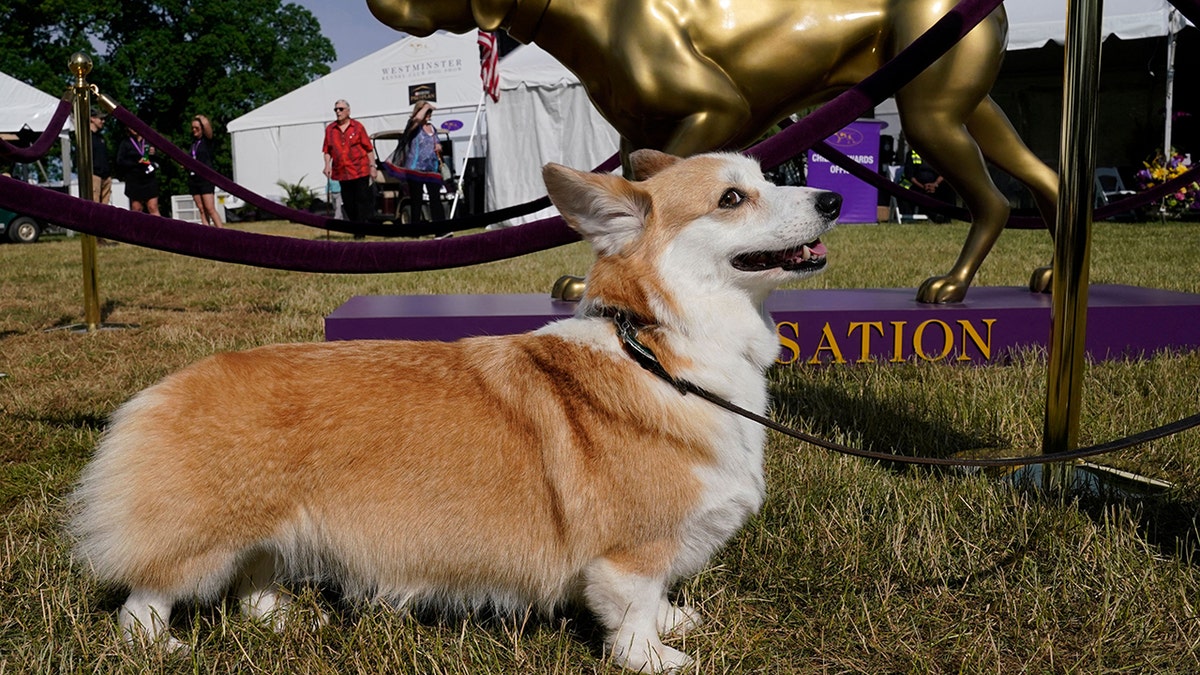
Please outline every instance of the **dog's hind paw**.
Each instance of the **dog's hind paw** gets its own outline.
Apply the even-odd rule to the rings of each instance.
[[[658,666],[658,670],[648,671],[648,672],[671,673],[677,673],[693,664],[693,659],[685,653],[666,646],[664,646],[656,655],[658,659],[654,665]]]
[[[690,666],[693,662],[692,658],[680,651],[664,645],[660,644],[652,647],[648,644],[645,650],[628,650],[618,649],[614,655],[614,662],[621,667],[634,672],[646,674],[677,673]]]

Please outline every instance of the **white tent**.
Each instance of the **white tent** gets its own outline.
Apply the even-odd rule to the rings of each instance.
[[[1051,42],[1060,44],[1064,42],[1066,20],[1066,0],[1006,0],[1004,4],[1010,21],[1008,50],[1017,50],[1039,48]],[[1113,36],[1124,40],[1166,36],[1169,31],[1180,29],[1169,24],[1172,7],[1167,0],[1104,0],[1101,30],[1102,40]]]
[[[538,46],[532,44],[517,48],[500,62],[500,97],[498,102],[488,101],[488,168],[486,176],[486,203],[489,211],[526,202],[546,195],[540,169],[546,162],[554,162],[584,170],[591,170],[618,151],[619,135],[596,110],[576,76]],[[552,208],[535,214],[514,220],[508,224],[519,224],[556,213]]]
[[[0,104],[0,134],[10,141],[25,126],[36,132],[42,132],[47,128],[59,105],[60,99],[55,97],[4,73],[0,72]],[[64,174],[72,175],[72,144],[71,133],[74,129],[73,116],[68,116],[60,135],[61,160]],[[114,189],[112,204],[128,209],[128,201],[121,189]],[[70,194],[78,196],[78,180],[73,177],[69,187]]]
[[[0,72],[0,118],[0,133],[15,133],[27,125],[34,131],[40,132],[45,130],[58,107],[60,99],[16,79],[4,73]],[[69,117],[63,131],[74,129]]]
[[[26,126],[36,132],[45,131],[61,100],[0,71],[0,130],[0,131],[7,140],[13,140],[16,133]],[[66,172],[70,173],[70,137],[68,132],[74,129],[71,117],[68,117],[61,134],[62,159]]]
[[[228,130],[232,138],[233,178],[237,183],[260,194],[280,199],[283,192],[277,181],[304,185],[322,192],[328,187],[323,172],[322,144],[324,128],[334,120],[333,103],[340,98],[349,101],[353,118],[363,123],[369,133],[404,127],[417,96],[429,96],[438,108],[433,122],[450,131],[450,139],[464,149],[481,95],[479,56],[475,33],[460,35],[440,32],[425,38],[407,37],[266,104],[228,123]]]

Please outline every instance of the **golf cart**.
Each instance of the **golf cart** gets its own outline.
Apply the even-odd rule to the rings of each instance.
[[[6,240],[15,243],[34,243],[45,233],[57,233],[63,231],[56,226],[29,216],[16,213],[0,207],[0,241]]]
[[[0,207],[0,242],[8,241],[14,243],[34,243],[44,234],[60,234],[66,231],[52,223],[6,209]],[[4,176],[9,176],[26,183],[34,183],[61,192],[66,191],[61,182],[50,183],[46,169],[41,160],[27,163],[16,163],[10,167],[0,168]],[[2,134],[4,140],[13,141],[18,139],[22,134]]]

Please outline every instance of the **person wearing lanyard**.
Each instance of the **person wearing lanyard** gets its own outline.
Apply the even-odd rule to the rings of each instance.
[[[120,176],[126,183],[125,192],[130,201],[130,210],[137,212],[146,212],[152,215],[160,215],[158,204],[159,183],[156,163],[152,160],[156,150],[146,142],[138,132],[129,127],[127,137],[118,144],[116,164]]]
[[[223,226],[220,214],[216,208],[214,195],[215,187],[213,183],[193,172],[189,172],[188,181],[189,192],[192,196],[204,224],[219,227]],[[193,159],[209,168],[213,168],[213,154],[211,141],[213,134],[211,123],[205,115],[198,114],[191,120],[191,130],[194,141],[191,147],[191,155]]]

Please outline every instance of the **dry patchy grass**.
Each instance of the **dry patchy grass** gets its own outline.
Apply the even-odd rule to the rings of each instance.
[[[699,673],[982,672],[1195,672],[1200,670],[1200,570],[1193,555],[1197,539],[1197,432],[1192,431],[1104,461],[1179,484],[1177,489],[1149,500],[1082,495],[1062,501],[1015,488],[999,474],[915,471],[836,457],[773,435],[768,450],[768,500],[764,509],[701,575],[676,590],[709,620],[678,647],[698,656]],[[113,409],[133,393],[179,367],[214,352],[282,341],[320,340],[323,317],[352,295],[386,293],[546,292],[557,276],[584,271],[590,255],[582,244],[474,268],[415,274],[356,276],[298,274],[219,264],[124,246],[100,250],[105,320],[139,327],[84,335],[54,329],[80,320],[79,243],[62,240],[0,248],[0,514],[5,535],[0,564],[0,672],[177,673],[612,673],[599,651],[597,631],[586,613],[571,611],[555,617],[415,617],[339,602],[334,588],[302,588],[295,619],[279,634],[239,617],[227,606],[183,608],[174,631],[194,648],[186,658],[120,645],[113,618],[121,590],[99,587],[72,563],[61,527],[62,502]],[[1038,447],[1044,406],[1045,360],[1032,352],[1000,366],[973,367],[915,364],[779,370],[771,378],[779,417],[836,440],[912,453]],[[1195,413],[1200,394],[1200,354],[1186,352],[1135,362],[1095,364],[1087,370],[1081,442],[1100,441]],[[828,236],[833,263],[811,287],[912,287],[954,258],[965,226],[947,226],[845,227]],[[1095,230],[1092,280],[1200,292],[1200,225],[1100,225]],[[1044,232],[1007,232],[980,273],[980,284],[1023,285],[1031,268],[1050,259]],[[312,230],[271,222],[251,226],[266,233],[313,237]],[[333,614],[330,624],[316,630],[309,625],[322,610]]]

